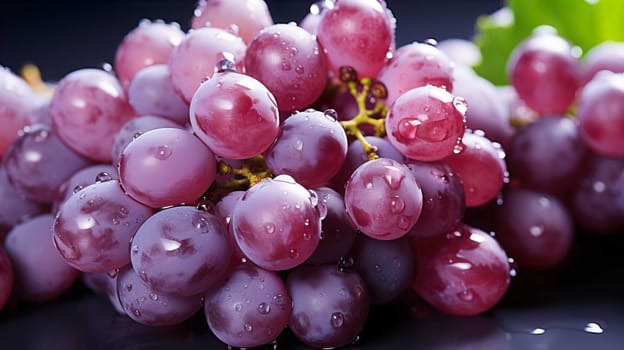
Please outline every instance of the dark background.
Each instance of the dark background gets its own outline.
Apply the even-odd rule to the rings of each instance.
[[[79,68],[94,67],[106,62],[112,63],[117,46],[126,34],[138,25],[140,19],[162,19],[167,22],[178,22],[184,31],[189,28],[196,0],[102,0],[96,1],[56,0],[5,0],[0,9],[0,65],[8,67],[17,72],[22,65],[28,62],[38,64],[45,80],[58,80],[64,75]],[[491,13],[501,7],[503,0],[386,0],[397,20],[396,42],[400,45],[429,38],[440,40],[448,38],[472,39],[476,19],[479,15]],[[275,23],[299,22],[305,16],[314,0],[274,0],[267,2]]]

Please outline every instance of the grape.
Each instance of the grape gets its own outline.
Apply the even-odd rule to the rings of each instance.
[[[63,295],[74,283],[78,277],[79,272],[65,263],[54,246],[51,239],[54,217],[50,214],[44,214],[30,219],[13,227],[6,238],[5,249],[11,260],[15,273],[15,295],[19,298],[30,302],[41,303],[56,299]]]
[[[434,46],[424,43],[419,43],[415,42],[401,47],[394,52],[391,60],[387,62],[377,77],[387,87],[388,95],[386,102],[390,107],[399,96],[414,88],[429,85],[435,86],[446,89],[449,92],[453,90],[453,64],[444,52]]]
[[[53,238],[57,249],[66,262],[71,266],[81,271],[90,272],[105,272],[124,266],[130,262],[130,239],[137,229],[152,213],[151,209],[135,201],[125,194],[117,180],[109,180],[89,185],[75,193],[61,205],[55,219],[53,229]]]
[[[185,35],[177,23],[166,24],[161,21],[152,22],[148,20],[142,20],[139,25],[127,34],[117,48],[115,55],[115,71],[124,89],[126,89],[134,77],[136,73],[145,67],[157,64],[167,63],[173,49],[180,44]]]
[[[564,205],[555,197],[546,194],[524,189],[516,188],[505,191],[503,203],[498,209],[495,215],[495,227],[496,237],[507,253],[513,258],[520,268],[524,267],[536,269],[552,269],[562,264],[572,248],[574,229],[572,219]]]
[[[169,119],[161,117],[149,115],[144,115],[128,120],[116,134],[114,139],[111,153],[113,164],[117,165],[123,149],[135,138],[147,131],[159,128],[176,128],[183,129],[180,125]]]
[[[421,189],[410,170],[403,164],[387,158],[378,158],[362,165],[356,169],[347,184],[344,198],[347,216],[356,227],[365,234],[376,239],[389,240],[398,238],[406,234],[416,223],[422,210],[423,198]]]
[[[340,271],[334,264],[314,266],[308,265],[298,267],[289,274],[286,283],[287,289],[293,301],[293,309],[288,326],[298,339],[307,345],[316,348],[333,348],[348,345],[356,339],[364,324],[368,314],[369,306],[369,295],[365,284],[361,277],[355,272],[346,270]]]
[[[579,124],[577,120],[563,117],[550,115],[541,117],[534,122],[518,130],[514,135],[509,144],[506,160],[513,180],[523,186],[539,191],[561,195],[567,193],[579,178],[583,159],[587,153],[587,148],[581,139],[579,131]]]
[[[511,54],[507,67],[509,79],[521,99],[525,101],[528,106],[541,114],[564,114],[575,98],[576,93],[580,85],[580,63],[577,54],[566,40],[556,34],[544,31],[538,31],[517,46]]]
[[[244,195],[246,191],[232,191],[218,201],[215,206],[215,214],[220,218],[226,229],[228,235],[228,239],[231,250],[230,266],[235,266],[247,259],[244,253],[242,252],[235,239],[231,224],[231,218],[235,207]]]
[[[0,245],[0,311],[5,306],[11,294],[13,287],[14,280],[13,268],[10,260],[4,249],[4,245]]]
[[[197,295],[203,293],[221,281],[229,265],[231,253],[227,233],[224,227],[216,216],[189,206],[178,206],[159,211],[146,220],[132,237],[131,263],[134,270],[139,276],[152,290],[167,294],[186,296]]]
[[[29,217],[44,213],[49,209],[45,204],[37,202],[24,198],[21,194],[10,182],[6,174],[4,166],[0,165],[0,242],[2,242],[4,237],[3,231],[8,231],[12,227]]]
[[[466,132],[462,140],[463,145],[460,151],[452,154],[442,160],[450,166],[454,173],[458,175],[464,187],[465,201],[466,207],[473,207],[481,205],[495,198],[500,192],[507,180],[507,167],[504,160],[505,154],[500,145],[492,142],[481,133]]]
[[[108,164],[96,164],[81,169],[75,172],[59,187],[55,202],[53,202],[51,212],[56,213],[63,202],[64,202],[76,192],[84,187],[85,187],[98,181],[112,179],[118,180],[116,168]]]
[[[118,168],[120,181],[126,193],[138,201],[153,208],[159,208],[172,205],[185,204],[194,204],[213,182],[216,174],[216,161],[211,151],[195,136],[187,131],[176,128],[159,128],[145,132],[128,144],[123,150],[120,156]]]
[[[351,252],[355,263],[354,267],[365,282],[369,293],[371,304],[382,304],[391,302],[404,292],[410,289],[415,276],[416,267],[414,253],[406,236],[393,240],[376,240],[363,235],[359,235]]]
[[[202,84],[193,97],[190,107],[190,117],[192,128],[197,135],[216,155],[230,159],[243,159],[250,158],[263,152],[269,148],[279,133],[279,117],[277,104],[273,96],[266,87],[252,77],[236,72],[223,71],[218,73],[212,78]]]
[[[344,200],[342,195],[328,187],[322,187],[314,189],[319,199],[328,212],[322,222],[320,241],[315,251],[306,261],[305,263],[314,264],[337,263],[340,258],[347,255],[354,243],[356,238],[356,231],[351,225],[346,216]]]
[[[439,41],[436,46],[436,47],[445,54],[453,63],[467,67],[473,67],[481,63],[482,57],[480,49],[475,42],[466,39],[456,38],[449,38]],[[453,86],[453,91],[456,89]]]
[[[299,183],[309,188],[324,186],[340,169],[345,159],[347,151],[347,137],[340,123],[332,117],[332,111],[324,112],[309,109],[305,111],[294,113],[281,124],[281,131],[276,141],[265,155],[267,166],[276,174],[286,174],[291,176]]]
[[[3,126],[0,129],[0,159],[11,143],[18,135],[18,131],[29,123],[33,119],[37,112],[37,104],[35,104],[36,98],[34,93],[24,80],[14,74],[7,68],[0,66],[0,107],[0,124]]]
[[[254,263],[263,268],[270,270],[287,270],[300,264],[311,256],[318,244],[320,237],[322,216],[318,207],[318,197],[296,182],[289,175],[280,175],[272,179],[267,179],[250,188],[235,206],[231,221],[232,229],[237,242],[243,253]]]
[[[606,70],[617,73],[624,73],[624,42],[605,41],[594,46],[585,55],[582,67],[583,85],[587,84],[590,81],[602,70]]]
[[[597,153],[607,156],[616,157],[624,157],[624,103],[622,99],[624,95],[624,73],[614,73],[605,71],[599,74],[582,89],[578,101],[578,117],[580,124],[581,137],[589,147]]]
[[[413,286],[414,290],[424,299],[438,310],[445,313],[456,315],[475,315],[485,312],[493,307],[501,300],[508,288],[510,280],[510,270],[507,255],[494,238],[481,230],[464,225],[446,234],[423,239],[412,239],[412,243],[417,259],[417,271]]]
[[[289,111],[304,109],[317,99],[324,90],[327,80],[327,73],[326,60],[321,47],[314,36],[294,24],[275,24],[264,29],[249,42],[245,56],[245,72],[263,83],[272,93],[275,97],[280,110]]]
[[[202,300],[200,296],[175,296],[163,294],[154,291],[145,285],[137,274],[131,268],[127,267],[120,270],[117,279],[117,286],[120,303],[128,316],[135,321],[142,324],[152,326],[166,326],[177,325],[190,318],[202,308]]]
[[[33,124],[24,128],[22,134],[14,141],[5,154],[3,160],[4,168],[8,178],[16,190],[25,197],[34,201],[45,203],[50,203],[57,199],[59,186],[76,171],[91,164],[89,160],[77,154],[62,143],[49,125],[41,124]]]
[[[49,106],[49,113],[57,136],[69,147],[78,153],[93,160],[101,162],[110,162],[113,139],[118,130],[130,119],[135,115],[118,80],[112,75],[102,70],[94,69],[80,69],[66,75],[58,84]]]
[[[106,296],[117,313],[124,316],[126,313],[119,301],[117,286],[117,278],[119,273],[118,269],[112,271],[95,273],[83,272],[81,274],[81,280],[92,292]]]
[[[243,264],[233,269],[226,281],[206,294],[204,305],[204,312],[209,327],[216,336],[231,347],[248,348],[268,344],[275,340],[288,323],[292,308],[292,301],[280,276],[276,273],[248,264]]]
[[[309,33],[317,37],[318,32],[318,28],[321,18],[321,13],[328,8],[327,4],[328,2],[323,1],[319,1],[312,4],[309,11],[304,18],[300,21],[299,26],[304,29]],[[329,2],[329,3],[333,4],[333,1]]]
[[[317,34],[317,38],[326,51],[328,61],[334,75],[338,77],[338,69],[343,66],[352,66],[357,72],[360,77],[375,78],[383,66],[387,58],[387,54],[394,45],[394,37],[392,19],[387,15],[385,5],[376,0],[338,0],[329,8],[322,12]]]
[[[187,34],[182,43],[173,50],[169,60],[169,67],[171,79],[175,89],[185,102],[189,104],[198,88],[206,79],[210,79],[217,69],[218,63],[225,59],[234,62],[237,70],[242,71],[244,66],[243,62],[245,54],[246,46],[240,37],[223,29],[215,28],[198,28]]]
[[[273,24],[273,20],[265,1],[261,0],[230,0],[226,1],[212,0],[199,0],[198,4],[194,12],[191,25],[194,30],[205,26],[216,27],[235,31],[243,39],[245,43],[249,43],[252,39],[260,30]]]
[[[434,86],[428,85],[421,87],[417,87],[402,94],[391,106],[385,122],[388,141],[400,152],[410,159],[425,161],[439,160],[451,154],[464,134],[466,105],[462,98],[455,97],[445,90]]]
[[[134,108],[138,115],[153,115],[166,118],[181,125],[188,124],[189,120],[188,111],[188,107],[184,101],[176,92],[173,86],[168,65],[164,64],[156,64],[144,68],[137,72],[134,77],[130,82],[128,88],[128,97],[130,105]]]
[[[421,188],[423,195],[423,207],[421,213],[417,222],[407,234],[418,237],[432,236],[446,233],[453,229],[462,221],[465,208],[465,198],[464,189],[460,179],[452,170],[448,165],[442,162],[428,162],[408,161],[406,164],[411,171]]]

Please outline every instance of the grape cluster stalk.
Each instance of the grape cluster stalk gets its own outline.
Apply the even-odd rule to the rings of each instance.
[[[624,43],[604,42],[581,57],[577,49],[554,31],[540,28],[516,47],[508,63],[509,86],[496,86],[476,74],[470,66],[479,52],[472,42],[424,40],[397,47],[394,35],[397,23],[386,0],[328,0],[313,4],[301,23],[275,23],[264,0],[201,0],[190,17],[191,29],[160,21],[142,21],[120,41],[110,69],[78,68],[50,86],[42,81],[36,67],[28,65],[20,76],[0,66],[0,309],[13,302],[43,303],[57,300],[79,282],[108,299],[118,313],[146,326],[175,326],[200,314],[212,334],[231,348],[250,348],[274,344],[287,332],[309,347],[326,349],[348,346],[357,341],[373,307],[419,300],[439,312],[454,315],[479,315],[497,306],[513,286],[513,275],[560,268],[567,261],[578,234],[613,235],[624,230],[624,64],[610,58],[624,55]]]

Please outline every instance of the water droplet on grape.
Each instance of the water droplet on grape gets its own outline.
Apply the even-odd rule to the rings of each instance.
[[[469,302],[473,300],[474,299],[474,295],[472,291],[469,288],[458,293],[458,297],[462,300],[466,302]]]
[[[277,304],[282,304],[284,299],[283,295],[280,293],[276,293],[278,294],[273,295],[272,299],[272,303]]]
[[[406,230],[410,228],[410,221],[409,217],[405,216],[406,215],[401,215],[399,218],[398,223],[398,227],[403,230]]]
[[[240,312],[242,309],[242,304],[238,303],[236,303],[234,307],[235,311]]]
[[[348,256],[346,257],[344,256],[339,259],[338,263],[338,267],[339,271],[347,271],[353,269],[355,263],[353,257]]]
[[[43,142],[47,140],[49,136],[49,132],[46,130],[38,130],[34,136],[34,141],[38,143],[39,143]]]
[[[344,315],[340,312],[333,312],[331,316],[331,323],[333,327],[338,328],[342,327],[344,323]]]
[[[419,126],[423,123],[419,120],[414,118],[403,118],[398,124],[398,134],[403,138],[409,140],[413,140],[417,138],[417,133]]]
[[[266,234],[273,234],[275,231],[275,225],[272,223],[268,223],[264,226]]]
[[[139,132],[141,131],[134,133],[133,135],[133,139],[135,139],[139,137],[143,134],[143,132]]]
[[[303,66],[301,65],[297,65],[295,69],[296,73],[301,74],[303,74],[305,71]]]
[[[126,286],[127,291],[130,292],[132,290],[133,286],[132,284],[128,283]]]
[[[78,192],[84,188],[84,186],[80,185],[78,185],[74,187],[73,192],[73,193],[77,193]],[[86,195],[83,193],[80,198],[81,199],[83,199]]]
[[[398,195],[394,195],[391,201],[391,212],[395,214],[398,214],[403,212],[405,208],[405,203],[403,199]]]
[[[299,256],[299,252],[295,249],[290,248],[292,249],[289,250],[289,254],[292,259],[297,259]]]
[[[118,225],[120,222],[118,218],[114,217],[113,216],[112,220],[111,220],[113,225]]]
[[[283,61],[285,62],[282,62],[281,66],[282,70],[287,71],[289,71],[293,68],[292,67],[289,62]]]
[[[141,315],[141,313],[139,309],[137,308],[136,307],[133,311],[133,313],[136,317],[140,317]]]
[[[245,331],[250,332],[254,331],[253,330],[253,326],[247,323],[244,326]]]
[[[150,292],[149,294],[149,298],[154,301],[157,301],[158,299],[158,295],[154,293]]]
[[[374,267],[375,271],[378,273],[382,272],[382,268],[379,264],[375,264]]]
[[[263,302],[261,302],[258,306],[258,312],[261,314],[268,314],[270,311],[270,304]]]
[[[437,40],[432,38],[429,38],[424,40],[424,43],[429,45],[435,47],[438,45],[438,41]]]
[[[170,157],[172,152],[169,146],[165,145],[161,145],[156,148],[156,151],[155,156],[157,159],[164,160]]]
[[[300,153],[303,149],[303,141],[299,139],[296,139],[293,146],[295,150],[299,151]]]
[[[234,55],[228,52],[222,52],[221,54],[224,58],[218,61],[215,67],[216,71],[220,73],[231,72],[235,72]]]
[[[210,231],[210,225],[207,219],[203,216],[199,215],[195,215],[192,220],[192,223],[196,230],[197,230],[202,233],[206,233]]]

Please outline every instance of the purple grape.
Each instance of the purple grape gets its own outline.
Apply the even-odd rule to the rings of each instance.
[[[344,199],[347,216],[356,227],[365,234],[376,239],[390,240],[398,238],[406,234],[416,223],[421,213],[423,202],[422,192],[411,171],[403,164],[387,158],[379,158],[363,164],[355,170],[346,187]]]
[[[6,174],[4,166],[0,165],[0,242],[3,241],[3,236],[2,231],[4,230],[8,231],[10,228],[26,219],[26,218],[42,214],[48,211],[48,206],[25,198],[22,195],[10,182]]]
[[[186,130],[175,128],[158,128],[144,133],[137,137],[124,148],[120,156],[118,167],[119,179],[126,193],[136,200],[148,206],[155,208],[181,204],[194,204],[197,200],[212,184],[216,175],[216,161],[212,152],[194,135]]]
[[[231,347],[244,348],[249,348],[268,344],[275,340],[287,325],[292,309],[292,301],[280,276],[276,273],[248,264],[242,264],[231,271],[229,276],[224,283],[209,291],[205,296],[204,309],[205,316],[209,327],[216,337]]]
[[[110,179],[118,180],[117,169],[111,165],[107,164],[97,164],[95,165],[88,166],[77,171],[68,178],[59,188],[57,198],[52,207],[52,213],[57,213],[59,208],[62,204],[64,202],[76,192],[85,187],[99,181],[106,181]]]
[[[319,197],[296,182],[289,175],[280,175],[272,179],[267,179],[250,188],[235,206],[231,221],[232,229],[237,242],[242,252],[254,263],[263,268],[270,270],[285,270],[295,267],[310,257],[316,248],[320,238],[322,217],[327,213],[322,212],[322,203],[318,203]]]
[[[6,252],[5,253],[4,245],[0,245],[0,309],[1,311],[8,301],[12,291],[13,290],[14,278],[13,268],[10,260]]]
[[[345,214],[345,206],[343,196],[334,190],[327,187],[314,188],[314,191],[327,210],[327,214],[322,221],[321,233],[319,243],[313,254],[306,261],[306,263],[313,264],[337,263],[341,257],[346,256],[355,242],[357,231],[353,228]]]
[[[198,312],[202,307],[202,300],[201,296],[175,296],[162,294],[151,289],[143,283],[140,277],[131,268],[127,267],[120,270],[117,279],[117,288],[120,302],[127,315],[136,322],[146,325],[153,326],[166,326],[177,325],[188,319]]]
[[[241,198],[245,195],[245,191],[232,191],[218,201],[215,206],[215,214],[220,218],[226,229],[231,250],[230,266],[233,267],[246,260],[247,258],[240,248],[237,243],[232,229],[231,222],[232,215],[236,206]]]
[[[423,195],[423,207],[419,218],[408,234],[412,236],[423,237],[437,235],[446,233],[453,229],[462,221],[465,209],[465,199],[464,188],[459,177],[455,175],[450,166],[442,162],[426,162],[408,161],[406,164],[411,171],[421,188]]]
[[[345,270],[341,272],[335,264],[318,266],[306,265],[294,269],[288,276],[286,286],[293,301],[293,310],[288,323],[289,328],[299,340],[309,346],[316,348],[332,348],[344,346],[353,342],[357,337],[365,323],[369,309],[369,295],[365,283],[357,272]]]
[[[6,238],[5,245],[6,251],[11,259],[15,272],[15,295],[19,298],[30,302],[41,303],[56,299],[63,295],[74,283],[79,275],[79,271],[69,266],[60,255],[53,244],[51,237],[54,218],[50,213],[34,217],[13,227]]]
[[[14,141],[4,156],[3,163],[8,178],[15,188],[26,198],[43,203],[50,203],[57,199],[58,189],[67,178],[80,169],[90,165],[90,161],[76,153],[63,144],[49,125],[37,124],[24,128],[24,132]]]
[[[276,141],[267,153],[265,157],[268,167],[276,174],[286,174],[291,176],[299,183],[306,187],[311,188],[323,186],[340,170],[345,159],[347,148],[347,137],[340,123],[333,118],[330,111],[325,113],[311,109],[301,112],[296,112],[285,120],[281,125],[281,132]]]
[[[62,204],[55,218],[53,236],[56,247],[68,264],[81,271],[90,272],[103,272],[122,267],[130,262],[130,239],[139,227],[152,214],[152,209],[137,202],[125,194],[116,179],[92,184],[75,193]]]
[[[384,304],[394,300],[403,293],[409,290],[415,277],[416,261],[409,241],[406,236],[393,240],[377,240],[363,235],[359,235],[351,252],[354,262],[354,267],[365,282],[369,293],[371,304]]]
[[[229,266],[231,253],[227,233],[223,225],[216,216],[189,206],[178,206],[159,211],[146,220],[132,237],[131,263],[134,270],[139,276],[152,290],[167,294],[185,296],[202,294],[222,280]]]
[[[32,103],[37,100],[34,93],[25,81],[21,78],[14,74],[7,68],[0,66],[0,106],[4,107],[0,109],[0,125],[3,125],[0,129],[0,157],[1,159],[5,151],[18,135],[18,131],[28,124],[32,120],[37,113],[37,104]]]

